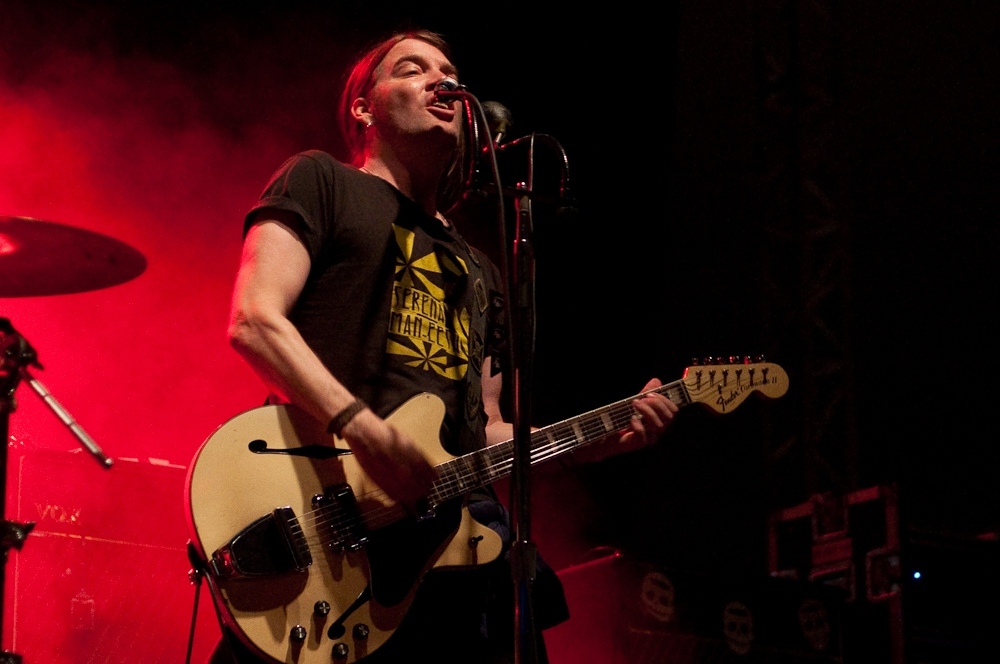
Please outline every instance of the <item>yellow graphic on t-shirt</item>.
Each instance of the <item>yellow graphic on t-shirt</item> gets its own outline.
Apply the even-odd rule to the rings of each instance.
[[[397,258],[388,332],[398,338],[387,340],[387,353],[405,358],[404,363],[455,380],[464,379],[468,366],[468,342],[470,317],[466,308],[456,311],[444,301],[446,295],[445,284],[469,273],[462,258],[449,256],[442,252],[431,251],[424,256],[414,256],[415,234],[410,230],[394,225],[395,238],[400,251]]]

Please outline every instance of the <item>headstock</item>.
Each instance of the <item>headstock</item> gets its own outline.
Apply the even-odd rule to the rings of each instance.
[[[750,394],[759,393],[769,398],[777,398],[784,395],[788,388],[788,378],[786,372],[777,364],[765,362],[752,362],[746,357],[741,363],[737,357],[730,357],[728,363],[721,363],[723,358],[715,358],[705,363],[695,363],[686,369],[682,379],[691,401],[704,404],[718,413],[728,413],[740,405]]]

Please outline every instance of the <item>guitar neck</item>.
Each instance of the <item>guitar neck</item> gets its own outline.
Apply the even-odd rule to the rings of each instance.
[[[647,394],[661,393],[680,407],[693,403],[682,379],[543,428],[531,433],[531,465],[555,458],[626,428],[636,412],[632,404],[635,399]],[[513,469],[513,441],[507,441],[450,460],[437,466],[438,477],[430,498],[432,503],[439,504],[508,476]]]

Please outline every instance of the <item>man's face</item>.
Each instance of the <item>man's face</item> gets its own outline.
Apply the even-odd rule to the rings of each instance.
[[[376,70],[376,81],[368,97],[374,124],[380,136],[388,140],[409,135],[436,132],[455,141],[461,129],[461,115],[457,112],[459,101],[448,104],[434,102],[434,88],[445,77],[457,78],[457,70],[439,49],[421,40],[405,39],[397,44],[389,51]]]

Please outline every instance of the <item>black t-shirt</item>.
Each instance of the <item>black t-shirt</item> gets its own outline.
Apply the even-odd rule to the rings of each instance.
[[[481,373],[484,356],[500,359],[504,337],[502,292],[498,271],[484,255],[470,247],[452,226],[446,227],[385,181],[344,165],[322,151],[309,151],[292,157],[275,173],[260,199],[246,217],[244,232],[260,217],[260,210],[271,208],[295,213],[303,223],[296,229],[309,253],[312,268],[304,288],[289,317],[313,351],[337,379],[384,417],[410,397],[423,391],[441,396],[447,412],[442,431],[442,445],[455,455],[483,447],[485,418],[481,402]]]
[[[302,222],[297,231],[311,258],[310,276],[289,317],[309,346],[338,380],[384,418],[411,396],[428,390],[444,400],[447,413],[442,428],[443,448],[456,456],[485,446],[484,417],[481,401],[481,373],[485,356],[493,359],[492,371],[499,371],[505,356],[506,334],[503,291],[499,272],[486,256],[470,247],[452,227],[446,227],[385,181],[344,165],[322,151],[308,151],[292,157],[275,173],[255,207],[246,215],[244,234],[267,208],[293,212]],[[418,626],[407,635],[398,635],[372,658],[394,662],[425,642],[428,633],[437,630],[448,610],[450,632],[441,640],[465,644],[452,636],[481,636],[484,595],[481,580],[471,584],[463,578],[448,582],[458,587],[417,594],[435,607],[427,612],[428,629]],[[507,637],[512,590],[506,587],[510,571],[503,564],[487,570],[500,603],[490,601],[489,635],[507,653],[514,639]],[[568,616],[558,577],[540,561],[537,602],[543,627],[560,622]],[[494,502],[474,496],[469,505],[476,517],[505,535],[507,513]]]

